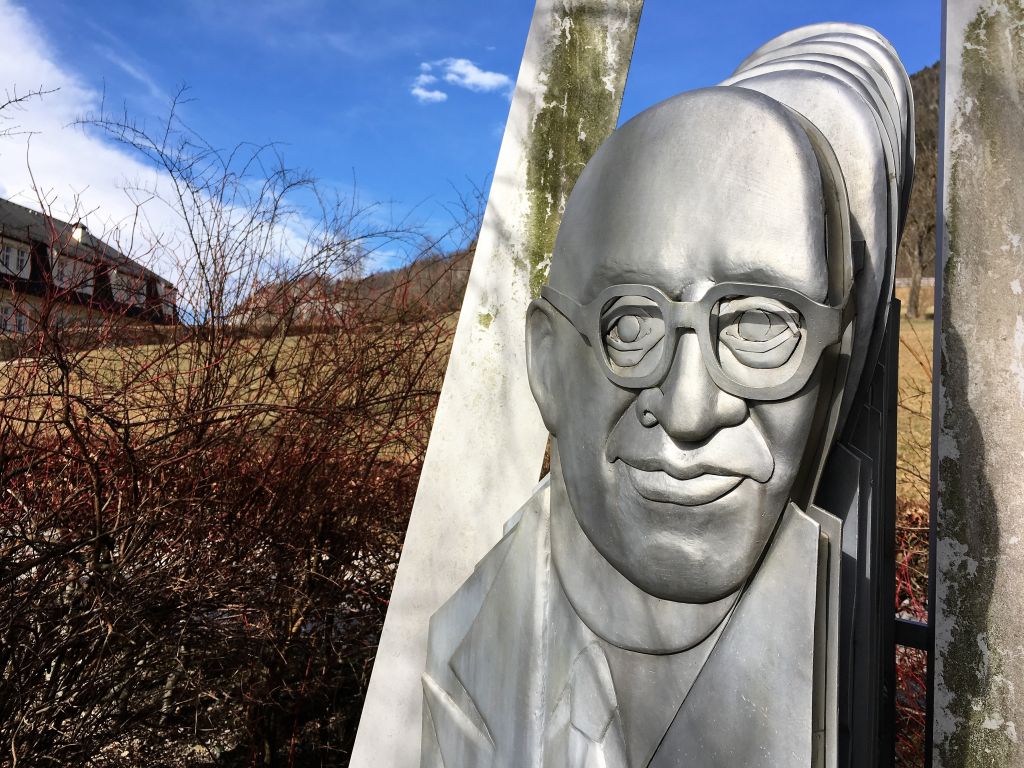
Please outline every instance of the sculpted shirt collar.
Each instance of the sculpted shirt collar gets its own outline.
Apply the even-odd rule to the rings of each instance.
[[[680,603],[655,597],[638,588],[610,564],[596,549],[581,529],[571,508],[556,451],[552,454],[551,485],[551,542],[552,556],[559,581],[573,609],[592,632],[610,644],[627,650],[660,655],[684,651],[699,645],[721,625],[735,605],[742,590],[715,602],[704,604]]]

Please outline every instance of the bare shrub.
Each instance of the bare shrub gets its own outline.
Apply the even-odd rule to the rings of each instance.
[[[112,301],[83,303],[74,323],[56,320],[71,299],[54,285],[49,266],[44,290],[23,297],[14,283],[7,290],[32,315],[32,329],[4,331],[9,359],[0,364],[0,746],[12,766],[344,765],[387,603],[454,326],[450,313],[466,281],[454,273],[466,260],[442,258],[438,242],[398,229],[373,229],[366,208],[323,201],[309,179],[286,170],[269,147],[241,147],[223,154],[171,121],[156,138],[125,121],[101,117],[91,124],[137,152],[162,173],[159,187],[134,192],[147,206],[163,205],[178,218],[177,239],[144,229],[145,210],[118,239],[119,250],[174,270],[178,293],[175,322]],[[376,249],[400,246],[423,259],[385,279],[361,274]],[[48,249],[56,260],[69,243],[56,226]],[[314,201],[320,218],[309,220],[309,201]]]
[[[931,423],[932,357],[930,324],[904,319],[901,329],[900,375],[898,399],[896,540],[895,544],[896,612],[897,617],[924,622],[928,621],[929,494]],[[925,747],[927,671],[928,655],[916,649],[896,647],[896,765],[908,768],[924,765]]]

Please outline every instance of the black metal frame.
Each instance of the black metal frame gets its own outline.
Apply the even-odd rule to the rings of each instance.
[[[881,625],[882,699],[879,703],[879,717],[889,726],[879,732],[884,738],[884,748],[879,765],[893,765],[895,757],[896,646],[924,651],[929,676],[926,705],[925,766],[931,766],[930,724],[932,717],[932,688],[930,680],[933,656],[932,600],[929,593],[927,623],[895,616],[896,457],[898,381],[900,334],[900,301],[892,299],[885,338],[873,379],[870,400],[881,415],[879,470],[882,492],[877,511],[881,538],[878,554],[879,570],[879,602]]]
[[[844,519],[840,609],[840,705],[839,768],[889,768],[895,763],[896,646],[918,649],[926,652],[931,670],[932,631],[929,623],[896,618],[895,546],[896,542],[896,466],[900,301],[890,299],[886,328],[876,361],[864,378],[865,383],[852,407],[844,432],[833,448],[815,504]],[[926,717],[931,720],[931,691],[929,685]]]

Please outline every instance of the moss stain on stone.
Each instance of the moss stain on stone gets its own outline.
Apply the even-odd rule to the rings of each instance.
[[[536,297],[547,278],[547,270],[565,202],[584,166],[600,144],[615,129],[642,0],[621,0],[603,3],[561,0],[562,13],[556,13],[556,42],[544,67],[547,88],[543,104],[536,116],[528,154],[527,187],[529,218],[527,224],[526,251],[518,266],[528,270],[531,293]]]
[[[955,109],[958,117],[945,141],[951,146],[946,233],[948,249],[943,271],[942,344],[939,363],[944,400],[940,427],[946,455],[939,456],[938,537],[946,557],[937,564],[945,592],[940,609],[946,621],[946,645],[937,649],[943,661],[941,684],[948,695],[935,745],[938,766],[972,768],[1018,764],[1021,754],[1014,721],[1018,713],[1006,681],[1020,680],[1019,664],[1003,654],[1016,643],[1004,635],[1006,623],[1018,622],[1020,617],[1005,615],[993,620],[999,569],[1003,555],[1000,549],[1000,519],[993,483],[1007,484],[998,457],[1006,453],[997,426],[1005,399],[971,404],[970,393],[993,383],[1006,351],[997,327],[1015,308],[1000,303],[993,291],[1021,269],[1004,247],[1007,223],[1024,221],[1012,201],[1021,195],[1005,188],[1006,179],[1020,179],[1024,173],[1020,134],[1024,119],[1024,6],[1013,0],[985,4],[964,31],[962,54],[962,83]],[[987,318],[979,307],[998,307],[995,318]],[[1004,432],[1020,421],[1015,417],[1005,420]]]

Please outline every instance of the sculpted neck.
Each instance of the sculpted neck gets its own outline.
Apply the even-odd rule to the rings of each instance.
[[[580,527],[570,505],[556,450],[552,451],[551,472],[551,551],[558,579],[573,609],[590,630],[608,643],[623,649],[654,654],[675,653],[693,648],[709,637],[724,620],[737,602],[739,591],[716,602],[704,604],[681,603],[654,597],[637,587],[608,562],[593,545]]]

